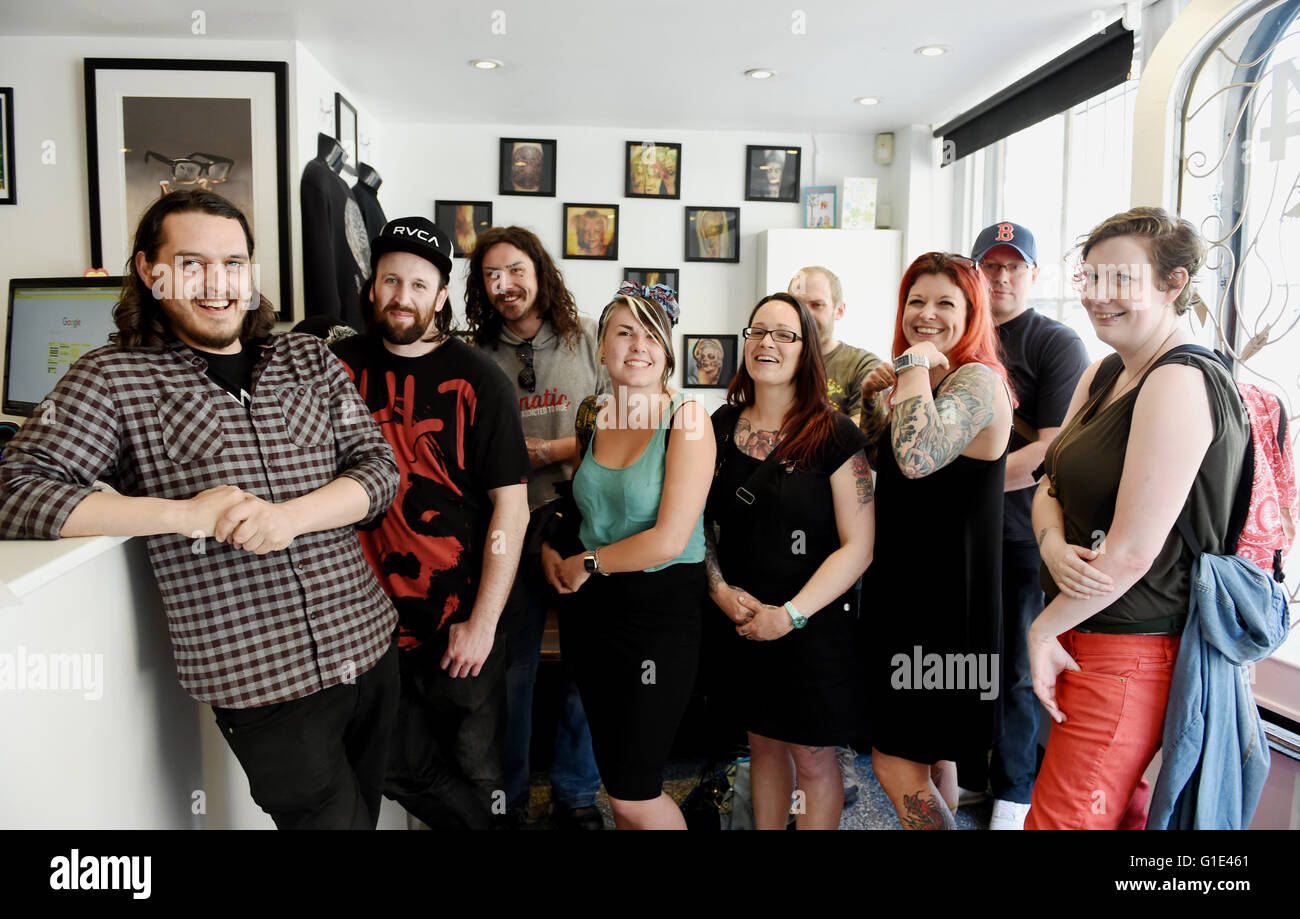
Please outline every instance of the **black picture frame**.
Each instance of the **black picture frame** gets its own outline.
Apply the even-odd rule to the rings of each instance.
[[[687,389],[726,389],[738,368],[739,336],[734,334],[684,334],[682,340],[682,388]],[[717,353],[709,341],[721,348],[721,358],[717,375],[709,377],[708,381],[701,382],[701,361],[709,368],[711,353]]]
[[[756,201],[798,203],[800,187],[801,147],[747,145],[745,167],[745,201]],[[773,171],[779,168],[778,181],[772,182]]]
[[[357,174],[356,164],[359,160],[358,117],[356,108],[336,91],[334,95],[335,107],[335,137],[343,147],[345,154],[343,170],[353,176]]]
[[[10,87],[0,88],[0,205],[13,205],[17,204],[16,189],[16,174],[14,149],[15,135],[13,110],[14,90]]]
[[[657,283],[662,283],[672,288],[680,296],[680,268],[647,268],[625,267],[623,271],[623,280],[647,287]],[[646,280],[652,276],[655,280]]]
[[[563,241],[563,259],[617,260],[618,254],[619,225],[618,218],[619,206],[615,204],[571,203],[563,203],[561,233]],[[595,243],[592,237],[584,236],[584,228],[594,232],[595,220],[601,220],[605,225],[599,240],[600,248],[598,252],[595,245],[584,245],[589,240]]]
[[[292,249],[290,229],[288,131],[288,64],[280,61],[85,58],[84,63],[89,214],[92,267],[105,268],[116,274],[125,265],[138,212],[122,203],[129,199],[126,188],[106,188],[100,176],[117,164],[116,157],[141,155],[125,147],[123,94],[140,92],[140,84],[157,95],[143,101],[174,101],[175,105],[193,99],[193,73],[207,74],[203,81],[210,94],[200,98],[238,102],[260,100],[274,105],[258,106],[250,119],[250,132],[253,124],[267,126],[263,135],[275,137],[273,157],[264,145],[255,148],[248,168],[259,184],[252,189],[252,213],[246,213],[257,241],[258,287],[274,300],[280,320],[289,321],[292,315]],[[189,139],[177,138],[178,155],[211,147],[191,147]],[[101,104],[105,114],[116,119],[109,124],[100,118]],[[251,97],[242,87],[251,85],[256,89]]]
[[[457,258],[466,258],[476,243],[478,235],[493,226],[492,218],[493,206],[491,201],[441,201],[435,201],[434,210],[434,223],[449,235],[453,243],[453,256]],[[462,221],[468,219],[468,226]]]
[[[555,197],[557,144],[555,139],[501,138],[499,142],[499,195]],[[515,168],[517,151],[522,158],[518,160],[519,170]],[[531,151],[534,146],[539,149],[535,155]],[[524,153],[525,148],[531,152]]]
[[[682,151],[680,143],[671,143],[627,141],[624,158],[625,184],[625,197],[672,200],[680,200]],[[645,170],[647,166],[655,170],[659,180],[659,192],[646,191]]]
[[[685,206],[685,248],[684,259],[688,262],[710,262],[735,263],[740,261],[740,209],[736,207]],[[717,214],[721,214],[722,225],[718,227]]]

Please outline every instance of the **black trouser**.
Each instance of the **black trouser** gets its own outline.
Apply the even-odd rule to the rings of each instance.
[[[446,648],[446,637],[401,654],[401,700],[391,739],[385,793],[432,829],[486,829],[492,827],[493,804],[500,804],[494,813],[504,813],[505,798],[502,762],[506,721],[506,671],[511,656],[508,638],[499,631],[490,654],[476,677],[451,678],[439,665]]]
[[[1001,728],[994,744],[990,770],[990,786],[994,798],[1026,804],[1030,802],[1037,764],[1039,716],[1039,703],[1033,691],[1027,642],[1028,629],[1044,607],[1044,595],[1039,585],[1040,555],[1036,544],[1032,541],[1004,541],[1002,582],[1003,600],[1003,618],[1002,689],[998,700]]]
[[[212,708],[219,728],[246,773],[254,801],[274,820],[278,829],[373,829],[377,826],[389,739],[397,709],[399,684],[396,640],[377,663],[352,683],[336,685],[297,700],[247,709]]]

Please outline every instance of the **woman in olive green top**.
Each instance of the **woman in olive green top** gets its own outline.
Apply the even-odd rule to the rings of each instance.
[[[1234,490],[1250,430],[1232,379],[1217,361],[1199,355],[1169,352],[1194,340],[1183,318],[1195,299],[1190,283],[1204,256],[1204,244],[1192,226],[1155,208],[1136,208],[1100,223],[1083,245],[1082,300],[1099,337],[1116,352],[1087,369],[1075,391],[1063,429],[1048,450],[1032,513],[1044,565],[1043,585],[1051,601],[1030,629],[1028,641],[1035,692],[1055,721],[1025,828],[1141,828],[1146,822],[1147,787],[1142,775],[1159,747],[1172,674],[1189,600],[1190,556],[1174,526],[1184,505],[1206,552],[1223,553]]]

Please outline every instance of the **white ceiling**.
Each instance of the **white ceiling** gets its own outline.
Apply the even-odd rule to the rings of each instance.
[[[563,124],[824,132],[872,132],[909,124],[940,124],[1041,65],[1119,15],[1121,5],[1100,5],[1094,0],[659,0],[456,0],[190,0],[39,0],[20,4],[2,0],[0,35],[189,36],[191,9],[204,10],[209,39],[298,39],[383,122]],[[939,58],[922,58],[913,49],[926,44],[946,44],[953,50]],[[483,56],[505,62],[498,71],[478,72],[466,63]],[[765,81],[747,79],[742,72],[755,66],[774,69],[778,76]],[[867,109],[852,100],[875,95],[882,103]]]

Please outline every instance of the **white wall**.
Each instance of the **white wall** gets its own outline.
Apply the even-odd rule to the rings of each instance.
[[[493,222],[498,225],[518,224],[533,230],[556,261],[583,314],[595,318],[620,285],[624,267],[679,268],[682,312],[677,343],[682,333],[737,333],[761,294],[755,286],[756,236],[762,229],[803,227],[802,203],[744,202],[746,144],[792,145],[803,148],[801,185],[841,185],[845,176],[878,176],[881,202],[892,203],[892,172],[871,162],[872,135],[816,135],[802,133],[710,132],[636,128],[593,128],[562,126],[388,124],[385,128],[384,155],[371,161],[385,178],[379,195],[388,218],[413,215],[433,216],[434,200],[485,200],[493,202]],[[556,197],[498,196],[498,140],[503,137],[547,138],[557,140]],[[623,157],[629,139],[681,143],[681,200],[625,199]],[[618,204],[620,225],[617,261],[563,260],[561,227],[564,202]],[[684,207],[686,206],[739,206],[741,235],[739,264],[685,263]],[[452,303],[463,322],[466,260],[458,259],[452,274]]]

